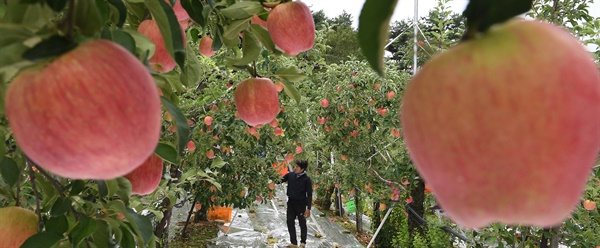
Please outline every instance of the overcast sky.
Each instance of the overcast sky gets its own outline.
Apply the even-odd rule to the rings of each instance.
[[[357,28],[359,15],[365,0],[301,0],[305,3],[315,12],[323,10],[328,17],[332,18],[341,14],[344,10],[348,13],[351,14],[354,19],[353,26]],[[413,18],[414,14],[414,0],[399,0],[392,18],[391,22],[408,18]],[[431,9],[437,5],[437,0],[419,0],[418,9],[419,17],[426,16],[430,9]],[[468,0],[452,0],[450,5],[451,10],[457,13],[462,13],[468,2]],[[595,2],[589,9],[591,15],[598,17],[600,16],[600,0],[595,0]]]

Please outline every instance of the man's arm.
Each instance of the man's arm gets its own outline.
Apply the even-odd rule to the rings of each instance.
[[[311,208],[312,202],[312,198],[313,190],[312,181],[310,177],[308,177],[305,187],[306,187],[305,192],[306,190],[306,205],[308,210],[312,209]]]
[[[290,173],[288,172],[286,175],[282,176],[281,183],[288,181],[288,177]]]

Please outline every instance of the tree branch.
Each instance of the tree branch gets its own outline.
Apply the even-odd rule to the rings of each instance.
[[[404,191],[406,191],[406,189],[402,184],[385,179],[382,177],[380,175],[372,166],[371,160],[369,164],[369,169],[371,169],[379,180],[387,184],[391,185],[391,184],[395,185],[399,188]]]
[[[31,166],[35,166],[36,168],[39,172],[41,174],[49,180],[50,182],[59,193],[61,197],[64,196],[63,188],[61,184],[54,178],[36,164],[28,157],[26,157],[27,163],[28,164]]]
[[[35,181],[35,173],[33,165],[28,162],[30,160],[27,160],[26,163],[28,165],[29,169],[29,176],[31,181],[32,187],[33,192],[34,192],[36,204],[36,213],[38,217],[38,230],[39,232],[43,223],[41,215],[40,206],[40,200]]]

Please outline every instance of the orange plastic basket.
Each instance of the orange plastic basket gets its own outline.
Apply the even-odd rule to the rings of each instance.
[[[226,222],[231,222],[232,208],[233,207],[226,207],[216,206],[218,207],[213,207],[209,209],[208,214],[208,220],[222,220]]]

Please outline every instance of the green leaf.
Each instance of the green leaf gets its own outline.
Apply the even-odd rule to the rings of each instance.
[[[17,24],[7,23],[0,23],[0,33],[2,34],[0,37],[0,48],[16,42],[21,42],[29,38],[35,34],[30,29],[25,26]]]
[[[21,248],[49,248],[53,246],[61,240],[62,240],[64,235],[53,232],[43,232],[35,234],[27,239],[21,246]]]
[[[107,195],[108,197],[112,197],[117,191],[119,187],[118,183],[116,179],[112,179],[110,180],[105,180],[105,181],[107,188]]]
[[[209,6],[204,7],[200,1],[201,0],[180,0],[182,6],[186,11],[192,20],[197,23],[201,26],[205,26],[206,20],[205,15],[204,17],[203,12],[204,8],[209,8]]]
[[[186,118],[183,114],[180,109],[176,107],[173,103],[163,96],[161,96],[161,100],[166,109],[170,113],[173,118],[175,122],[177,137],[177,144],[179,154],[183,154],[186,146],[188,142],[191,131]]]
[[[107,197],[108,193],[108,190],[106,182],[103,180],[98,180],[97,182],[98,186],[98,190],[99,192],[100,198],[104,198]]]
[[[131,196],[132,186],[129,180],[123,177],[120,177],[116,179],[118,189],[116,192],[117,196],[126,204],[128,205],[129,203],[129,197]]]
[[[55,217],[63,215],[68,211],[71,206],[72,202],[71,198],[63,198],[61,197],[57,199],[52,207],[50,212],[52,217]]]
[[[201,69],[200,71],[201,65],[200,61],[197,56],[197,50],[193,49],[191,45],[186,46],[187,58],[188,58],[185,65],[186,68],[184,73],[181,73],[180,80],[186,87],[190,87],[196,85],[200,81],[201,75]]]
[[[284,92],[291,98],[295,100],[297,104],[299,104],[301,100],[301,96],[297,89],[290,83],[286,81],[281,82],[284,86]]]
[[[250,26],[252,31],[260,41],[265,48],[271,52],[272,52],[277,55],[277,54],[281,54],[281,51],[277,49],[267,29],[258,24],[251,24]]]
[[[146,60],[150,58],[155,52],[155,44],[145,36],[134,30],[128,29],[124,29],[124,31],[131,35],[135,42],[136,47],[135,54],[142,60]]]
[[[67,0],[46,0],[46,4],[55,11],[58,12],[62,11],[65,7],[67,2]]]
[[[511,18],[526,12],[530,10],[533,4],[533,0],[509,0],[499,1],[477,0],[471,0],[462,14],[467,18],[467,30],[464,37],[467,39],[479,32],[486,32],[492,25],[501,23]]]
[[[109,8],[104,0],[78,0],[75,6],[75,15],[74,24],[82,34],[89,36],[93,36],[97,32],[105,25],[109,17]]]
[[[10,23],[19,24],[36,29],[41,28],[48,24],[48,20],[52,19],[55,14],[53,10],[46,4],[33,4],[23,3],[23,1],[18,1],[14,0],[8,2],[6,8],[10,10],[6,12],[1,22],[4,23]]]
[[[389,24],[398,0],[366,0],[359,17],[358,34],[359,44],[366,58],[370,65],[380,76],[384,76],[384,63],[383,58],[385,47],[384,47],[388,40]]]
[[[288,66],[290,67],[285,67],[281,68],[275,72],[275,76],[285,81],[294,82],[298,82],[302,80],[307,76],[296,67],[294,66]]]
[[[86,185],[85,181],[81,180],[75,180],[71,181],[71,188],[70,195],[72,196],[77,195],[85,189]]]
[[[22,54],[30,48],[22,43],[15,43],[5,46],[0,46],[0,73],[5,73],[5,78],[11,78],[11,75],[15,75],[19,69],[31,63],[23,59]],[[0,110],[3,112],[4,107]],[[3,101],[0,106],[3,106]]]
[[[210,167],[214,169],[215,168],[219,168],[219,169],[223,167],[223,166],[228,163],[219,158],[215,158],[215,160],[214,158]]]
[[[135,224],[135,228],[139,231],[139,233],[143,239],[144,243],[145,246],[151,238],[153,234],[152,223],[150,219],[148,217],[140,215],[135,212],[131,209],[127,209],[128,213],[129,213],[128,217],[132,219]]]
[[[227,63],[238,66],[243,66],[252,63],[260,54],[261,48],[258,41],[253,33],[244,30],[244,37],[242,41],[242,45],[243,57],[238,59],[235,59]]]
[[[136,42],[135,40],[130,33],[122,30],[111,30],[108,28],[104,28],[101,37],[104,39],[110,40],[122,46],[132,53],[132,54],[136,54],[137,51]]]
[[[233,21],[230,24],[225,30],[223,34],[224,38],[231,40],[235,39],[239,40],[239,34],[249,26],[249,24],[250,18],[246,19]]]
[[[74,247],[78,247],[81,242],[86,238],[91,236],[95,231],[97,227],[97,223],[96,220],[90,218],[84,215],[80,216],[76,226],[73,229],[73,230],[70,235]]]
[[[75,48],[78,45],[74,41],[58,35],[55,35],[51,37],[42,41],[24,53],[23,57],[31,61],[36,61],[49,58],[58,56],[67,52]]]
[[[109,5],[110,4],[117,9],[119,16],[118,23],[117,21],[116,25],[118,28],[122,28],[126,20],[127,16],[127,9],[125,5],[122,0],[108,0]]]
[[[146,4],[152,15],[156,21],[164,41],[166,49],[182,70],[184,70],[185,54],[184,42],[181,27],[175,15],[173,10],[169,4],[163,0],[145,0]]]
[[[50,232],[54,232],[61,235],[68,230],[69,226],[69,224],[66,216],[64,215],[59,215],[61,216],[52,217],[45,222],[45,226],[46,230]]]
[[[225,16],[232,19],[245,19],[253,17],[253,15],[261,12],[264,8],[260,2],[256,1],[248,1],[244,2],[238,2],[224,9],[221,9],[220,12]]]
[[[164,160],[172,164],[179,164],[178,155],[177,151],[174,147],[169,144],[160,142],[154,152],[160,157]]]
[[[136,244],[135,240],[132,233],[124,226],[122,226],[121,225],[120,230],[122,233],[122,238],[119,243],[122,247],[137,247]]]
[[[95,231],[92,235],[93,240],[93,244],[98,248],[108,248],[113,246],[109,246],[109,242],[112,238],[111,237],[109,226],[105,221],[99,220],[96,222],[97,227]]]
[[[7,157],[3,157],[2,161],[0,163],[0,173],[4,179],[5,182],[11,187],[12,187],[18,182],[19,174],[19,169],[15,161],[11,158]]]

